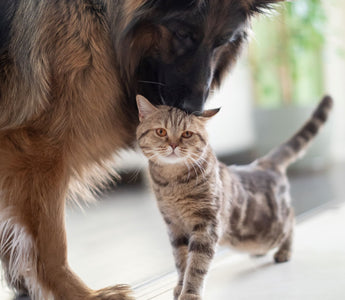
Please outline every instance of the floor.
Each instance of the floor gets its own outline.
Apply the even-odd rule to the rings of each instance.
[[[272,254],[259,258],[251,258],[247,255],[232,252],[227,249],[220,249],[214,261],[205,287],[204,300],[226,300],[230,298],[235,300],[256,299],[274,300],[279,299],[300,300],[336,300],[345,298],[345,166],[338,166],[324,172],[309,174],[293,174],[291,181],[295,209],[298,214],[293,256],[290,262],[277,265],[273,263]],[[142,300],[154,299],[159,300],[172,299],[172,289],[176,280],[170,246],[165,231],[165,227],[157,210],[154,198],[146,189],[132,187],[127,189],[122,187],[114,192],[108,193],[97,203],[83,209],[72,207],[68,209],[67,220],[70,265],[91,288],[99,288],[117,283],[127,283],[132,285],[137,299]],[[11,293],[4,287],[0,289],[0,300],[14,299]]]

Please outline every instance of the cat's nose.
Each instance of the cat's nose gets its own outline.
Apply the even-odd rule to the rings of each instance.
[[[175,143],[171,143],[170,145],[174,151],[176,149],[178,145]]]

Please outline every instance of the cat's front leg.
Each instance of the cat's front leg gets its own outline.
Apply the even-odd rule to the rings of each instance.
[[[176,286],[174,289],[174,299],[177,300],[181,293],[182,289],[185,271],[187,263],[189,238],[188,236],[175,225],[170,223],[168,225],[168,229],[170,240],[171,245],[172,245],[176,268],[178,273],[178,281]]]
[[[205,224],[202,223],[195,225],[191,236],[189,240],[188,251],[188,259],[183,282],[183,286],[181,294],[178,300],[200,300],[201,298],[202,290],[205,278],[208,272],[210,264],[214,256],[218,238],[216,231],[216,226],[213,224]]]

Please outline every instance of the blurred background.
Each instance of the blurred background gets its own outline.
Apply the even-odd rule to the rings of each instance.
[[[280,6],[274,14],[258,18],[254,20],[252,38],[246,53],[222,89],[214,98],[214,104],[210,101],[210,105],[222,106],[222,118],[215,119],[210,131],[211,136],[216,131],[213,137],[214,144],[220,155],[226,155],[231,152],[253,151],[260,155],[287,138],[301,126],[323,95],[327,93],[334,97],[335,109],[330,122],[311,148],[306,157],[295,168],[311,171],[324,168],[345,160],[345,89],[344,85],[345,75],[345,1],[298,0]]]
[[[297,215],[296,237],[292,262],[277,266],[273,264],[272,255],[255,260],[245,255],[233,253],[227,249],[220,249],[214,262],[205,291],[205,300],[252,299],[345,299],[345,211],[344,207],[345,191],[345,0],[298,0],[281,5],[270,16],[261,16],[255,20],[249,45],[219,91],[213,91],[208,107],[222,107],[221,112],[208,124],[211,143],[220,159],[229,164],[239,164],[248,163],[291,136],[307,119],[324,94],[333,96],[335,103],[334,110],[329,121],[304,158],[289,170],[293,200]],[[69,249],[69,259],[72,267],[92,289],[120,283],[127,283],[133,285],[137,299],[172,299],[172,289],[176,280],[176,273],[166,230],[147,182],[146,161],[141,154],[133,151],[120,154],[119,164],[122,180],[117,186],[101,196],[98,202],[82,209],[71,207],[67,210],[67,221]],[[5,287],[0,292],[0,299],[14,299]]]

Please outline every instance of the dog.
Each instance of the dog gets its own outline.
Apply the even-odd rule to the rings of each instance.
[[[190,113],[201,111],[211,88],[219,86],[224,76],[234,63],[244,43],[252,16],[263,12],[278,0],[63,0],[55,1],[33,0],[1,0],[0,5],[0,247],[2,265],[8,284],[18,293],[25,293],[35,300],[131,300],[130,288],[120,285],[99,290],[91,290],[68,267],[64,214],[65,203],[67,198],[86,199],[89,190],[99,187],[114,171],[113,155],[120,149],[133,147],[138,122],[135,94],[142,94],[156,104],[164,104],[180,108]]]

